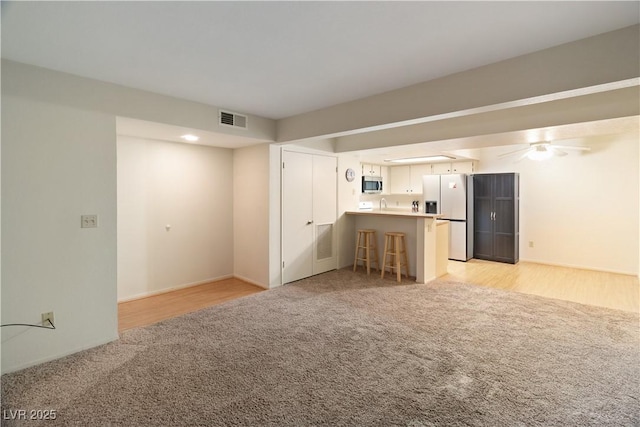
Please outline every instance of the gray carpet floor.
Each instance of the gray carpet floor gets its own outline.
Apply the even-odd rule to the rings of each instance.
[[[21,409],[56,409],[57,418],[42,425],[113,426],[172,426],[191,425],[307,426],[318,425],[355,426],[570,426],[640,426],[640,354],[639,319],[635,314],[441,280],[426,284],[392,282],[341,269],[146,327],[125,332],[119,341],[2,377],[2,411]],[[25,423],[3,420],[3,425],[36,425]]]

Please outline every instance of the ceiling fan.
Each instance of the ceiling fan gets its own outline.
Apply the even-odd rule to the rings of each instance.
[[[569,146],[555,145],[548,141],[539,142],[531,143],[528,147],[501,154],[497,157],[502,158],[507,157],[519,153],[523,153],[514,161],[517,162],[525,158],[528,158],[532,160],[543,160],[548,159],[554,156],[562,157],[567,155],[566,150],[590,151],[590,147],[574,146]]]

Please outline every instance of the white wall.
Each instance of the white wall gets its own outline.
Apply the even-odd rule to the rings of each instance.
[[[75,109],[8,95],[4,91],[8,73],[3,69],[2,122],[2,237],[5,250],[2,254],[2,323],[40,323],[42,312],[53,311],[57,330],[16,327],[2,329],[2,371],[7,372],[117,339],[116,270],[116,152],[115,117],[96,112]],[[98,214],[99,228],[80,229],[81,214]]]
[[[118,211],[118,301],[127,300],[189,285],[202,283],[233,276],[233,150],[205,146],[119,136],[117,145]]]
[[[272,288],[282,285],[282,264],[281,241],[282,230],[281,223],[281,196],[282,188],[281,176],[282,168],[281,147],[276,145],[270,145],[269,148],[269,216],[269,287]]]
[[[343,154],[338,157],[338,255],[338,268],[342,268],[353,264],[354,259],[356,232],[354,218],[346,215],[345,211],[357,209],[359,200],[361,193],[361,165],[358,155],[348,154]],[[345,177],[345,173],[348,168],[353,169],[356,173],[356,177],[352,182],[348,182]]]
[[[270,285],[269,268],[269,239],[270,169],[270,152],[268,143],[255,146],[234,150],[233,159],[234,194],[233,205],[234,214],[233,235],[234,244],[233,263],[235,276],[249,282],[268,289]]]
[[[518,147],[507,147],[482,149],[475,151],[479,158],[477,173],[498,172],[519,172],[521,196],[520,203],[520,259],[522,260],[638,275],[639,250],[638,245],[639,221],[639,152],[637,136],[610,136],[577,141],[561,141],[567,145],[587,145],[593,150],[583,154],[572,152],[566,156],[542,162],[535,162],[527,159],[517,163],[510,159],[498,159],[497,155]],[[535,247],[529,248],[528,241],[533,241]]]

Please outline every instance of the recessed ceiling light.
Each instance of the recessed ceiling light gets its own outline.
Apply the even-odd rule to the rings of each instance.
[[[190,142],[194,142],[199,140],[199,137],[191,134],[186,134],[181,136],[181,138],[185,140]]]
[[[433,155],[435,156],[415,157],[408,158],[392,159],[385,159],[385,162],[398,163],[409,163],[428,162],[432,162],[455,159],[454,157],[443,155]]]

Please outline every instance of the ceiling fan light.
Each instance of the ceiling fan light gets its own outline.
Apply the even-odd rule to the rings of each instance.
[[[553,152],[543,145],[539,145],[534,147],[536,149],[530,150],[527,154],[528,159],[539,161],[548,159],[553,156]]]

